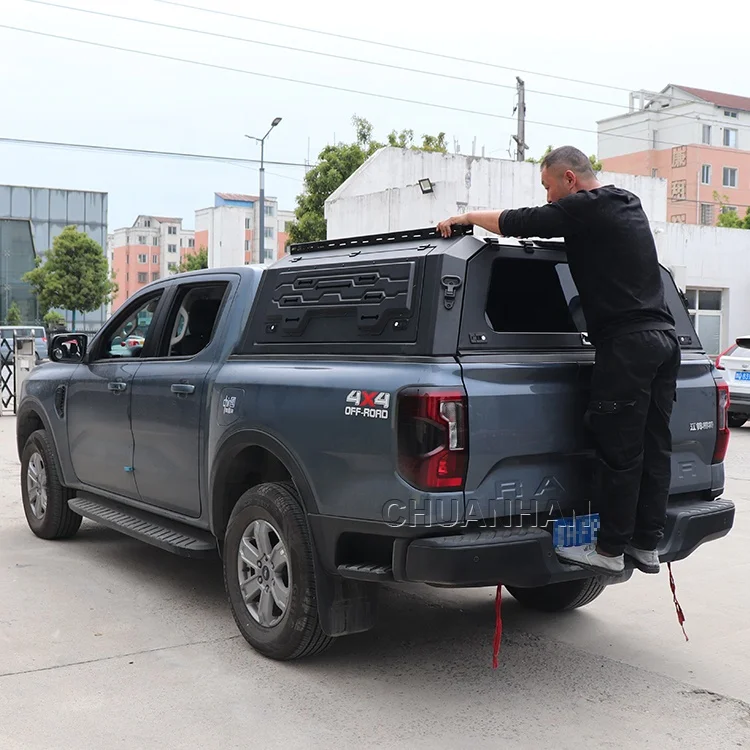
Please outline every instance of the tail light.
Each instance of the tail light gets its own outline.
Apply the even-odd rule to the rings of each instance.
[[[726,370],[721,361],[723,357],[729,355],[737,348],[736,345],[733,345],[720,354],[715,361],[715,365],[716,369],[721,370]]]
[[[405,389],[399,394],[397,411],[398,431],[398,466],[400,475],[413,486],[424,491],[441,490],[461,490],[464,486],[467,461],[467,399],[465,391],[454,389],[428,388]]]
[[[713,458],[713,463],[720,463],[724,461],[728,447],[730,435],[728,420],[728,413],[730,402],[730,396],[728,384],[725,382],[717,382],[717,434]]]

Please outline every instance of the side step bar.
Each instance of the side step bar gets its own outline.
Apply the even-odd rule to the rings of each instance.
[[[208,558],[217,555],[217,546],[215,540],[209,533],[157,515],[103,498],[85,495],[69,499],[68,506],[81,516],[132,537],[180,556],[195,558]]]

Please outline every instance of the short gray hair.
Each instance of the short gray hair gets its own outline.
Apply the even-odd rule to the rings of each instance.
[[[594,172],[590,159],[580,150],[572,146],[563,146],[553,150],[542,159],[541,166],[542,169],[560,166],[571,170],[577,174],[594,176]]]

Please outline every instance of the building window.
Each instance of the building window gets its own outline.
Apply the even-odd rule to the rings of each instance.
[[[145,254],[138,254],[138,263],[144,264],[148,262],[147,255]]]
[[[169,226],[168,229],[168,234],[171,235],[176,235],[177,233],[177,228],[174,226]]]
[[[245,253],[250,252],[250,242],[249,240],[245,240]]]
[[[723,136],[723,146],[731,148],[737,148],[737,129],[725,128]]]
[[[701,178],[701,182],[706,185],[710,185],[711,181],[711,176],[712,170],[710,164],[702,164]]]
[[[652,148],[656,150],[658,143],[658,131],[654,130],[652,134]]]
[[[159,241],[158,237],[154,237],[153,240],[153,246],[157,246],[159,245]]]
[[[675,200],[684,200],[686,197],[686,180],[673,180],[671,184],[671,198]]]
[[[190,248],[194,248],[195,246],[195,240],[191,238],[192,239],[188,239],[188,247]]]
[[[148,219],[147,218],[144,222],[144,226],[147,228],[151,226],[151,221]]]
[[[273,236],[274,232],[273,227],[265,227],[264,230],[264,234],[266,238],[273,238]]]
[[[722,183],[724,187],[737,188],[737,168],[725,167],[723,169],[723,179]]]
[[[146,243],[146,237],[144,236],[138,236],[138,244],[141,245],[145,245]]]
[[[724,116],[736,119],[738,118],[738,112],[733,110],[724,110]]]
[[[691,320],[706,351],[711,356],[716,356],[721,352],[722,330],[722,291],[692,288],[687,288],[686,295]]]
[[[160,277],[159,272],[152,272],[152,281],[157,281],[159,278]]]
[[[251,228],[251,220],[250,218],[246,218],[245,221],[245,229],[248,230]]]
[[[176,269],[178,264],[175,262],[170,262],[168,265],[169,270],[174,270]]]
[[[273,205],[265,205],[264,208],[264,212],[266,216],[274,216]]]
[[[657,178],[658,176],[658,169],[656,168],[652,168],[651,171],[651,177],[653,178]],[[285,222],[285,226],[284,231],[288,233],[288,228],[291,222]]]
[[[138,283],[146,283],[148,279],[148,274],[146,273],[138,273]]]
[[[702,143],[709,145],[711,144],[711,125],[704,124],[702,127]]]
[[[130,257],[128,253],[126,256],[126,265],[129,265],[129,257]]]
[[[152,259],[153,264],[158,264],[159,260],[159,256],[158,255],[154,255],[153,254]]]
[[[168,247],[168,252],[172,253],[176,253],[177,252],[177,248],[175,244],[169,244]]]
[[[731,213],[737,213],[737,207],[735,206],[722,206],[721,211],[722,214]]]
[[[713,224],[713,204],[702,203],[700,206],[700,223],[703,225],[707,225],[709,226]]]

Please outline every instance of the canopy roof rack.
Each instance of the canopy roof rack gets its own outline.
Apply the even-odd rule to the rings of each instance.
[[[385,233],[291,244],[289,248],[290,255],[300,255],[308,253],[331,250],[383,245],[421,240],[443,239],[435,227],[396,231]],[[532,238],[524,239],[497,237],[481,237],[488,244],[515,244],[521,247],[530,248],[564,249],[564,243],[563,239],[557,240]],[[451,239],[473,235],[475,227],[464,225],[453,225]]]

